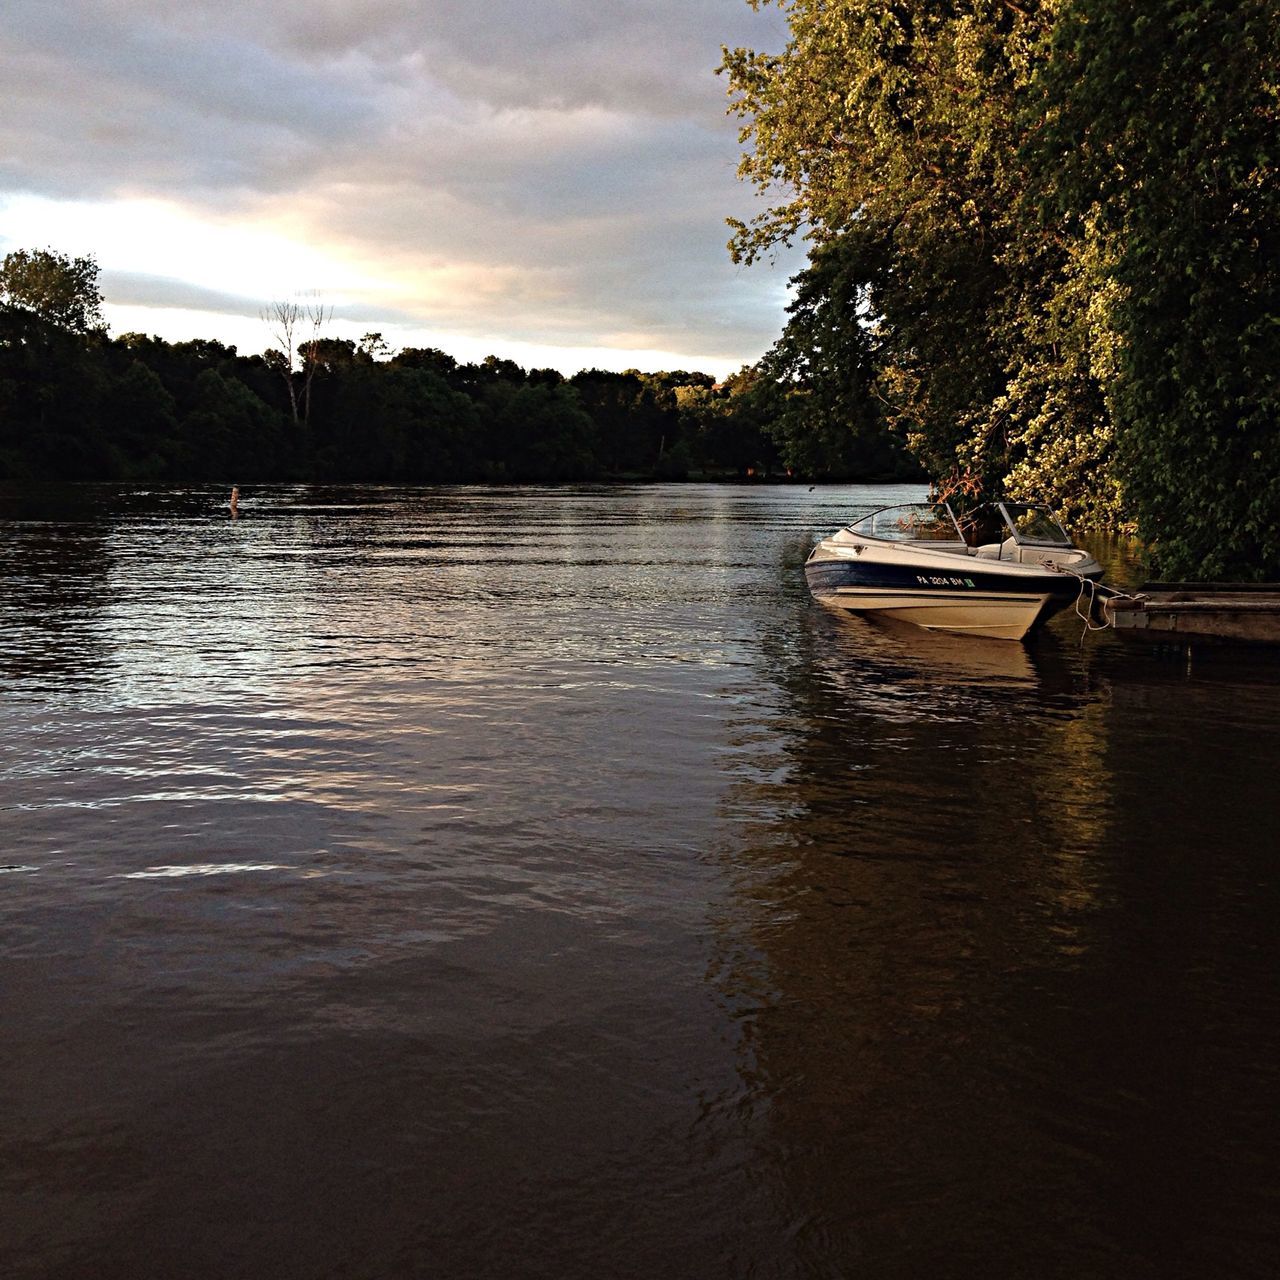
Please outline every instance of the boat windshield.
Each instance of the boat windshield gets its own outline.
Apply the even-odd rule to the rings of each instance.
[[[963,543],[963,536],[947,503],[921,503],[896,506],[874,512],[850,526],[851,532],[881,540],[901,542]]]
[[[1071,538],[1046,508],[1029,504],[1007,503],[998,503],[999,509],[1010,532],[1018,544],[1024,544],[1071,547]]]

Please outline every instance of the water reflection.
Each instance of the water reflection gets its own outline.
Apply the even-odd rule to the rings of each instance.
[[[1275,673],[1228,663],[1193,673],[1055,622],[1030,648],[872,625],[812,605],[800,569],[813,540],[863,509],[920,496],[915,492],[656,486],[551,490],[245,489],[235,523],[219,491],[79,491],[71,510],[10,504],[0,551],[2,884],[0,1247],[6,1280],[136,1276],[541,1276],[1052,1275],[1129,1277],[1259,1273],[1276,1231],[1268,1122],[1277,1080],[1272,770],[1280,714]]]
[[[69,509],[51,501],[50,495],[36,487],[0,500],[0,522],[4,522],[7,544],[0,559],[0,679],[6,682],[11,697],[17,685],[54,694],[90,681],[104,656],[96,640],[95,616],[102,606],[111,566],[107,527],[99,504],[85,499]]]
[[[197,863],[174,866],[154,866],[141,870],[122,874],[124,879],[167,879],[184,876],[200,876],[223,875],[289,870],[284,864],[268,863],[232,863],[210,864]]]
[[[1264,1124],[1256,1081],[1275,1078],[1274,983],[1266,1012],[1255,1004],[1260,955],[1279,960],[1274,933],[1235,913],[1250,874],[1275,887],[1257,797],[1268,792],[1266,755],[1241,762],[1225,743],[1237,703],[1157,684],[1156,696],[1113,649],[1095,663],[1051,632],[1036,647],[982,646],[811,611],[758,650],[758,678],[775,696],[767,734],[756,711],[740,719],[734,743],[747,753],[727,803],[747,834],[722,852],[738,883],[734,909],[720,919],[719,984],[742,1029],[741,1072],[752,1111],[768,1118],[759,1156],[789,1204],[801,1271],[820,1273],[832,1257],[867,1260],[874,1275],[1262,1275],[1277,1237],[1271,1190],[1256,1161],[1234,1168],[1215,1136]],[[1275,680],[1252,693],[1267,705],[1251,722],[1280,711]]]
[[[1034,685],[1040,677],[1029,650],[1020,643],[999,644],[960,634],[930,631],[892,619],[866,618],[835,611],[828,614],[832,626],[823,627],[813,649],[814,669],[823,681],[838,685],[851,695],[881,687],[927,689],[937,698],[947,689],[971,686]],[[822,626],[816,616],[812,625]]]

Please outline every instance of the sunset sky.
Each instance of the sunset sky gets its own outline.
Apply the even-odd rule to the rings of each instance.
[[[727,257],[725,216],[754,213],[757,197],[734,176],[739,148],[717,67],[721,44],[780,48],[786,33],[775,9],[753,14],[743,0],[654,0],[641,4],[603,4],[596,0],[136,0],[8,0],[0,32],[7,105],[0,117],[0,251],[44,247],[97,257],[112,333],[140,330],[170,338],[217,337],[254,352],[269,342],[259,311],[271,300],[317,291],[335,310],[331,332],[349,338],[380,329],[393,347],[430,344],[466,360],[493,352],[529,367],[697,368],[721,375],[759,357],[781,329],[787,281],[802,261],[794,250],[770,266],[735,267]]]

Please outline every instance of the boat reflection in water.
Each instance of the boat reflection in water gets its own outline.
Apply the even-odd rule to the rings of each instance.
[[[1019,640],[1044,619],[1079,596],[1083,581],[1100,579],[1103,569],[1090,554],[1076,547],[1045,507],[1000,502],[983,511],[990,517],[995,540],[970,546],[948,503],[909,503],[873,512],[822,541],[813,549],[804,570],[813,597],[832,607],[914,623],[919,626],[999,639]]]
[[[817,660],[826,676],[839,686],[850,682],[849,659],[856,653],[863,662],[902,666],[905,678],[938,691],[946,685],[999,684],[1034,685],[1039,679],[1037,667],[1023,645],[991,645],[983,637],[920,627],[894,617],[875,614],[831,613],[831,647]]]

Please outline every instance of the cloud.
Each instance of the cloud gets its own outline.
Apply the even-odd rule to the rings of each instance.
[[[737,141],[714,70],[722,43],[780,44],[778,15],[757,16],[736,0],[662,0],[607,8],[589,0],[221,0],[192,0],[180,7],[142,0],[9,0],[0,46],[15,89],[0,120],[0,191],[105,207],[163,203],[224,246],[227,225],[307,246],[299,261],[323,258],[349,287],[342,301],[388,318],[468,335],[579,347],[618,342],[752,359],[777,335],[790,256],[778,271],[739,271],[726,260],[724,216],[751,211],[751,195],[736,182]],[[242,301],[256,311],[263,299],[213,288],[197,268],[110,259],[103,251],[104,278],[134,305],[179,305],[221,316]]]
[[[153,275],[105,270],[100,277],[100,284],[113,303],[120,306],[149,306],[190,310],[215,314],[242,315],[254,304],[252,299],[190,284],[185,281]]]

